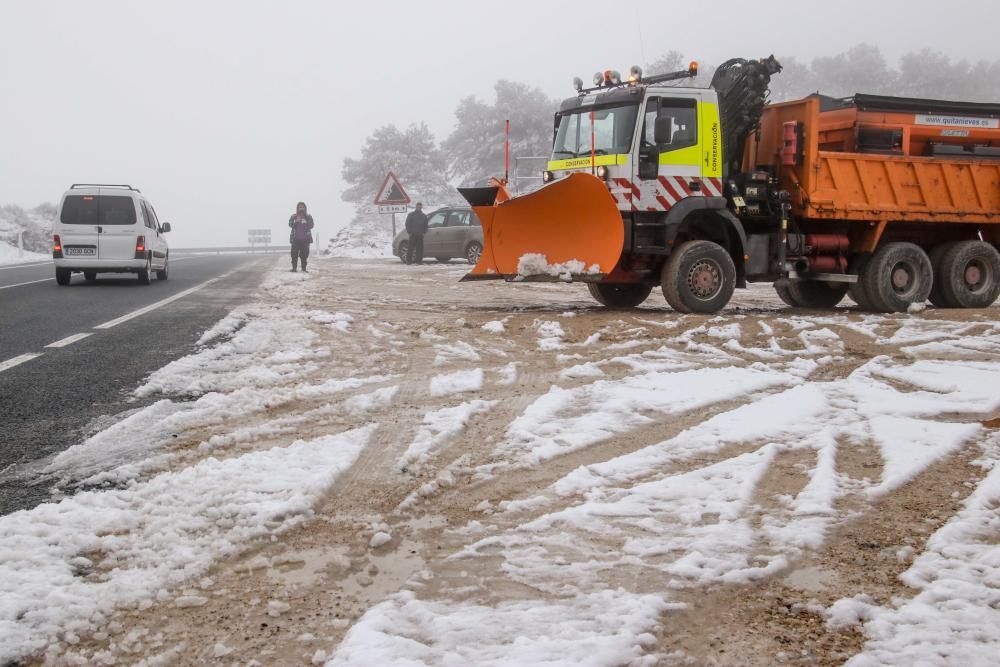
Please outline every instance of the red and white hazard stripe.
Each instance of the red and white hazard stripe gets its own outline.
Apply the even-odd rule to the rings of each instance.
[[[718,197],[723,196],[723,187],[721,179],[678,176],[660,176],[655,180],[644,180],[634,181],[624,178],[614,178],[609,189],[620,210],[668,211],[684,198],[709,196]]]

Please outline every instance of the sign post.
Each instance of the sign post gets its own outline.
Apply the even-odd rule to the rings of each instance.
[[[394,173],[390,171],[387,175],[373,203],[378,206],[379,213],[383,215],[392,214],[392,235],[394,240],[396,233],[396,213],[406,213],[411,200]]]

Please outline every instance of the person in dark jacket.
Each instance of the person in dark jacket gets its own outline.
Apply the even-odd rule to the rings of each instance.
[[[422,212],[422,202],[417,202],[415,206],[415,210],[409,213],[405,221],[405,228],[409,236],[408,241],[406,264],[422,263],[423,259],[424,245],[424,236],[428,227],[428,217]]]
[[[298,202],[296,209],[296,213],[290,217],[288,224],[290,228],[291,259],[292,265],[291,271],[296,273],[298,261],[301,260],[302,271],[307,272],[307,260],[309,255],[310,245],[313,241],[312,234],[314,223],[312,216],[307,213],[307,208],[305,202]]]

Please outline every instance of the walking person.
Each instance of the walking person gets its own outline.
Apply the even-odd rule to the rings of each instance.
[[[296,212],[289,218],[291,252],[292,272],[296,272],[299,259],[303,271],[307,272],[307,260],[309,255],[310,245],[313,241],[312,234],[314,223],[312,216],[307,211],[305,202],[298,202]]]
[[[409,237],[408,242],[406,264],[422,263],[423,259],[424,245],[424,236],[428,227],[428,217],[422,212],[422,202],[417,202],[415,206],[415,210],[408,214],[405,221],[405,228]]]

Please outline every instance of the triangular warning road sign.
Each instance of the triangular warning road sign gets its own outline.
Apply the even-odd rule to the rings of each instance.
[[[411,201],[409,197],[394,173],[390,171],[387,175],[377,195],[374,204],[379,205],[402,204],[409,204]]]

